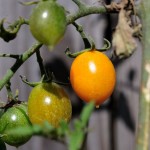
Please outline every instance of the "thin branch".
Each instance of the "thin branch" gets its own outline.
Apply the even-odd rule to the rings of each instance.
[[[29,82],[27,78],[25,76],[21,76],[20,74],[20,77],[22,81],[23,82],[28,85],[32,87],[34,87],[38,85],[38,84],[42,82]]]
[[[73,0],[79,7],[80,5],[80,9],[74,13],[73,14],[69,14],[67,17],[67,24],[71,24],[72,23],[76,20],[83,17],[91,14],[95,14],[110,13],[117,13],[119,12],[121,8],[125,8],[126,6],[126,10],[131,10],[131,11],[133,10],[131,2],[129,6],[128,1],[129,0],[123,0],[119,3],[113,2],[109,5],[93,6],[88,5],[83,3],[79,0]]]
[[[11,102],[9,101],[13,100],[13,96],[11,88],[11,82],[9,80],[6,85],[5,83],[5,86],[7,91],[8,101]]]
[[[21,5],[30,6],[28,5],[38,4],[40,2],[38,1],[34,1],[24,2],[18,1]]]
[[[76,12],[72,14],[69,14],[67,17],[67,23],[68,25],[72,23],[76,20],[85,16],[92,14],[97,14],[106,13],[107,11],[105,7],[103,6],[90,6],[86,5],[85,4],[84,9],[80,9]]]
[[[19,59],[20,55],[12,54],[4,54],[0,53],[0,57],[6,57],[10,58]]]
[[[40,50],[38,50],[37,52],[36,50],[37,61],[39,65],[41,74],[41,77],[44,75],[46,75],[46,71],[44,65],[43,64],[43,60],[40,53]],[[46,77],[47,76],[45,76],[45,77]]]
[[[84,3],[79,0],[71,0],[80,8],[78,9],[82,9],[86,6],[85,3]]]
[[[150,139],[150,53],[149,49],[150,45],[150,36],[149,32],[150,26],[149,20],[150,22],[150,14],[149,16],[150,10],[150,1],[148,0],[143,0],[140,5],[141,19],[142,19],[143,27],[142,31],[143,33],[143,48],[144,48],[142,52],[143,52],[142,58],[142,76],[141,81],[140,96],[139,115],[137,140],[137,150],[148,150],[150,147],[149,141]]]
[[[11,78],[22,64],[33,54],[42,46],[42,44],[38,42],[36,43],[29,49],[21,55],[22,56],[18,58],[20,59],[17,59],[14,65],[9,69],[8,70],[4,77],[0,80],[0,91],[4,86]]]
[[[91,48],[95,47],[95,44],[93,40],[87,35],[86,34],[83,30],[83,27],[75,22],[73,24],[76,28],[76,29],[79,33],[81,36],[81,37],[83,40],[85,46],[85,50],[87,48]]]
[[[85,52],[90,51],[95,49],[94,45],[95,46],[94,44],[93,47],[82,50],[74,53],[71,52],[69,48],[68,47],[65,51],[65,54],[71,58],[74,58],[81,54]],[[96,48],[97,51],[104,51],[108,50],[111,46],[110,42],[106,39],[104,37],[104,46],[102,48],[98,49]]]

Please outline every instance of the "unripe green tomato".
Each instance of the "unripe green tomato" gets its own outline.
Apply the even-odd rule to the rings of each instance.
[[[57,84],[52,82],[53,83],[44,83],[40,84],[33,88],[29,96],[28,101],[28,112],[31,123],[36,124],[42,125],[46,120],[48,122],[55,127],[58,127],[60,122],[62,121],[66,121],[66,122],[70,121],[72,113],[72,108],[70,100],[63,88]]]
[[[31,122],[29,120],[27,113],[27,104],[23,103],[24,104],[17,104],[7,109],[5,113],[1,116],[0,121],[0,133],[2,136],[3,134],[2,141],[12,146],[16,146],[17,147],[27,142],[31,137],[31,135],[25,135],[25,136],[20,133],[19,137],[18,134],[13,136],[9,134],[9,131],[18,127],[31,127]]]
[[[43,1],[39,2],[35,8],[33,10],[29,19],[29,24],[32,35],[40,42],[50,47],[54,47],[62,38],[65,32],[66,28],[66,17],[64,8],[53,0],[49,0],[47,1]]]

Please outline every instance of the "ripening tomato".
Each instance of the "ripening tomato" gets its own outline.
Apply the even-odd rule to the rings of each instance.
[[[66,17],[64,8],[53,0],[49,0],[47,1],[40,1],[37,5],[33,10],[29,19],[29,24],[32,35],[40,42],[50,47],[52,47],[56,45],[62,38],[65,32],[66,28]]]
[[[76,93],[80,98],[86,102],[94,101],[96,105],[99,105],[105,101],[112,93],[114,89],[116,78],[115,70],[113,65],[112,63],[106,55],[101,52],[94,50],[90,50],[92,51],[85,52],[76,57],[73,62],[71,67],[70,74],[70,80],[72,87]]]
[[[29,118],[33,125],[34,124],[38,124],[40,125],[47,121],[52,125],[55,127],[58,127],[60,122],[63,121],[64,121],[68,122],[71,118],[72,112],[72,108],[71,103],[69,98],[62,87],[57,84],[52,82],[53,83],[42,83],[33,88],[29,96],[28,103],[28,108]]]
[[[18,147],[19,146],[27,142],[31,137],[31,135],[22,135],[20,132],[20,135],[13,135],[13,136],[9,134],[9,131],[18,127],[31,127],[31,122],[29,120],[27,112],[27,104],[23,103],[21,104],[16,104],[13,106],[7,109],[6,112],[4,112],[0,119],[0,134],[4,136],[2,138],[2,141],[10,145]]]

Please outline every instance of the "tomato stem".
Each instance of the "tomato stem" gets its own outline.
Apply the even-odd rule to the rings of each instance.
[[[25,76],[22,76],[20,75],[21,80],[28,85],[32,87],[38,86],[37,85],[42,83],[44,79],[44,76],[42,76],[41,80],[38,82],[29,82]]]
[[[150,14],[149,16],[150,10],[150,1],[148,0],[144,0],[140,3],[139,8],[139,13],[140,13],[143,25],[143,31],[142,29],[143,37],[143,44],[144,48],[142,52],[142,68],[141,72],[142,74],[141,81],[140,96],[139,115],[138,124],[137,141],[136,146],[136,150],[148,150],[150,147],[149,141],[150,139],[150,96],[149,98],[150,92],[150,85],[149,87],[150,79],[150,39],[150,35],[148,31],[149,31],[150,25],[149,23],[150,19]]]
[[[37,42],[30,48],[28,48],[30,49],[26,51],[21,55],[20,56],[16,61],[13,66],[9,69],[8,69],[6,74],[0,81],[0,91],[4,86],[11,78],[22,64],[31,56],[42,46],[42,44],[38,42]]]
[[[0,109],[4,109],[5,112],[8,108],[10,108],[15,105],[18,104],[25,103],[22,101],[17,100],[17,101],[13,99],[14,100],[9,101],[8,103],[1,107],[0,108]]]
[[[38,62],[41,74],[41,77],[45,76],[44,77],[46,80],[48,77],[47,73],[44,66],[42,57],[40,53],[40,50],[37,50],[36,52],[37,62]]]
[[[76,27],[76,29],[79,33],[84,43],[85,47],[85,49],[89,48],[92,46],[90,45],[95,45],[92,39],[91,40],[89,36],[87,36],[87,35],[83,30],[83,29],[82,25],[80,25],[75,22],[71,23]]]
[[[65,51],[65,54],[70,57],[73,58],[75,58],[79,55],[83,53],[91,50],[91,48],[80,51],[75,53],[71,53],[70,49],[68,47]]]
[[[75,58],[79,55],[83,53],[91,50],[104,51],[108,50],[111,46],[110,42],[106,39],[104,39],[104,46],[100,49],[95,48],[95,45],[93,45],[93,47],[82,50],[78,52],[72,53],[71,52],[69,48],[66,49],[65,52],[66,55],[72,58]]]
[[[87,5],[79,0],[72,0],[79,8],[80,9],[85,9],[83,8]]]
[[[11,82],[9,80],[5,86],[7,91],[8,102],[12,101],[14,99],[13,96],[11,88]]]
[[[20,4],[23,5],[27,6],[35,4],[38,4],[39,2],[40,1],[36,1],[24,2],[19,1]]]
[[[104,46],[101,48],[96,50],[104,51],[109,50],[111,48],[111,44],[105,37],[104,40]]]

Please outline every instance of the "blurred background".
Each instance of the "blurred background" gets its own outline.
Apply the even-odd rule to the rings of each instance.
[[[141,69],[141,55],[142,47],[139,41],[135,39],[137,44],[137,49],[130,58],[122,60],[117,60],[113,62],[117,73],[117,81],[115,90],[110,99],[105,102],[99,109],[95,109],[90,119],[89,126],[92,130],[89,132],[85,147],[86,150],[134,150],[135,148],[136,133],[138,116],[139,93]],[[73,25],[69,25],[63,40],[56,46],[54,51],[50,52],[44,45],[41,49],[41,53],[44,60],[45,67],[49,70],[54,72],[54,74],[57,80],[63,82],[68,82],[69,70],[73,59],[67,57],[64,53],[65,50],[68,46],[73,53],[84,48],[83,41]],[[83,25],[85,32],[93,37],[97,48],[101,48],[103,45],[103,39],[104,37],[111,41],[113,30],[117,23],[117,14],[110,15],[108,14],[102,15],[92,15],[79,19],[77,22]],[[40,73],[38,64],[35,55],[32,55],[19,69],[11,80],[13,92],[19,89],[19,100],[27,101],[29,93],[31,89],[30,87],[22,82],[19,76],[26,76],[29,81],[39,81],[40,77]],[[20,30],[16,39],[7,43],[0,39],[0,53],[9,53],[20,54],[27,50],[35,41],[31,34],[27,25],[23,25]],[[32,9],[35,6],[24,6],[19,4],[17,0],[0,0],[0,19],[6,18],[8,23],[17,19],[21,16],[28,19]],[[28,149],[33,150],[68,150],[65,146],[55,141],[41,137],[36,137],[36,136],[24,145],[18,148],[18,150],[24,150]],[[85,104],[75,95],[70,86],[64,86],[72,102],[73,108],[73,119],[79,116],[82,109]],[[2,79],[6,72],[13,64],[14,60],[10,58],[0,58],[0,79]],[[72,13],[76,11],[77,9],[76,5],[70,0],[58,0],[68,11]],[[4,87],[0,93],[0,101],[7,101],[6,90]],[[100,1],[96,0],[84,0],[87,4],[94,5],[101,5]],[[7,145],[8,150],[16,150],[16,148]],[[110,56],[112,49],[105,53]],[[107,0],[106,3],[109,4],[112,0]],[[27,0],[22,0],[23,2],[27,2]]]

